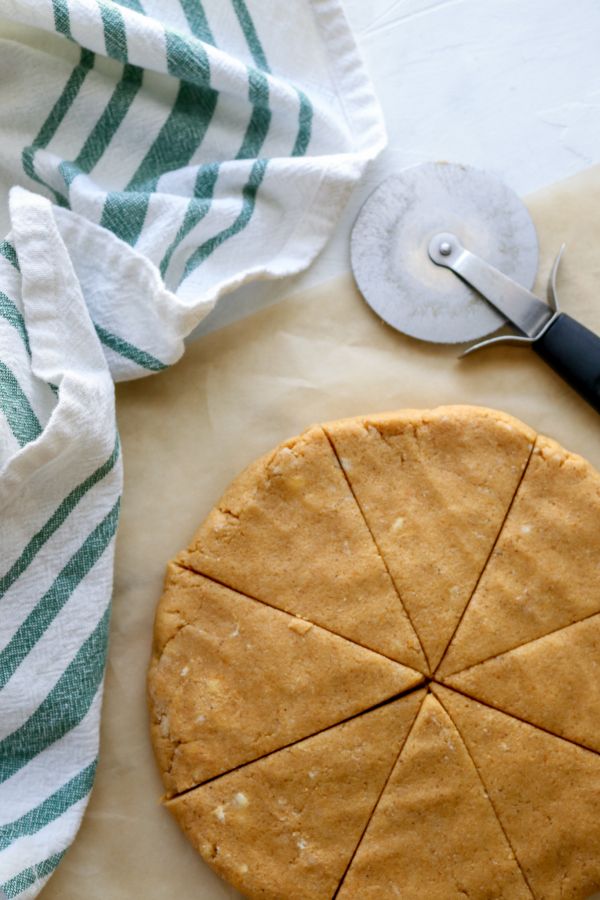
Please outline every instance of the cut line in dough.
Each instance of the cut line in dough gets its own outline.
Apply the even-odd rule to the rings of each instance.
[[[332,900],[337,900],[338,895],[348,873],[361,846],[372,820],[376,813],[382,798],[388,786],[398,761],[408,741],[418,719],[426,699],[429,694],[429,684],[423,690],[422,700],[417,710],[410,726],[401,744],[374,806],[351,856],[344,870],[333,896]]]
[[[432,690],[449,707],[482,778],[536,897],[557,900],[561,897],[586,898],[596,890],[600,884],[600,822],[598,815],[600,800],[600,756],[588,750],[436,684]]]
[[[469,608],[489,565],[498,544],[501,539],[512,509],[513,509],[529,467],[535,446],[535,441],[530,450],[528,457],[513,495],[507,508],[505,514],[481,571],[478,576],[472,591],[450,638],[445,648],[441,658],[435,670],[434,676],[443,671],[446,658],[451,651],[454,639],[460,629],[462,622],[468,614]]]
[[[438,674],[444,678],[600,612],[600,568],[598,564],[600,523],[600,474],[583,458],[566,450],[549,438],[538,434],[530,463],[504,530]]]
[[[173,795],[359,713],[424,682],[422,674],[280,610],[262,604],[173,563],[168,567],[165,590],[157,611],[154,652],[148,680],[154,746],[168,795]]]
[[[362,836],[424,699],[423,688],[374,711],[362,713],[348,722],[337,725],[237,769],[165,803],[190,841],[223,877],[252,897],[301,899],[333,896],[347,864]]]
[[[585,619],[448,677],[444,682],[449,687],[519,719],[595,752],[600,752],[600,613]]]
[[[496,818],[518,866],[532,898],[536,898],[531,885],[517,857],[509,836],[499,816],[494,803],[487,791],[487,789],[478,766],[462,734],[459,726],[452,715],[450,710],[444,702],[444,699],[440,692],[432,692],[452,722],[461,741],[463,746],[471,761],[479,779],[482,787]]]
[[[228,590],[232,590],[241,596],[275,611],[284,611],[279,607],[265,600],[243,591],[237,590],[227,583],[189,566],[188,564],[179,557],[177,557],[173,564],[182,570],[188,571],[193,575],[197,575],[215,584]],[[306,627],[314,626],[327,633],[335,637],[341,638],[349,643],[396,663],[399,662],[395,658],[380,650],[376,650],[364,643],[352,638],[350,638],[334,630],[302,616],[296,616],[290,613],[296,620],[307,624],[303,626],[298,625],[298,627]],[[425,678],[429,677],[427,672],[424,672],[419,669],[418,670]]]
[[[407,410],[324,423],[323,427],[333,445],[363,515],[426,654],[431,671],[435,671],[485,565],[531,453],[536,433],[519,421],[501,412],[464,406],[454,406],[423,411]]]
[[[360,845],[338,893],[339,900],[375,900],[388,895],[389,884],[400,884],[402,900],[447,900],[450,884],[456,884],[456,896],[502,897],[506,900],[531,900],[532,896],[483,786],[479,775],[452,721],[433,694],[428,693]]]
[[[327,439],[338,463],[340,469],[346,481],[349,490],[366,527],[370,534],[378,555],[382,562],[393,586],[399,601],[404,611],[419,642],[420,649],[424,659],[426,660],[426,674],[430,674],[430,668],[429,659],[409,611],[406,607],[391,572],[388,564],[383,554],[379,545],[353,489],[352,484],[344,467],[329,433],[323,427],[323,432]]]
[[[313,426],[297,437],[283,443],[273,451],[251,465],[235,479],[195,535],[188,549],[177,557],[187,567],[290,614],[299,616],[422,672],[428,671],[421,645],[352,494],[322,426]]]

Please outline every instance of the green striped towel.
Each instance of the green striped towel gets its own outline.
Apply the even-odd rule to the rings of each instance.
[[[379,112],[337,0],[120,0],[3,0],[0,48],[0,182],[11,195],[2,213],[8,234],[0,246],[0,886],[7,897],[35,897],[77,832],[93,782],[106,651],[114,549],[122,475],[114,412],[114,382],[158,371],[180,358],[184,339],[224,293],[252,279],[288,275],[306,266],[325,243],[350,190],[385,140]]]

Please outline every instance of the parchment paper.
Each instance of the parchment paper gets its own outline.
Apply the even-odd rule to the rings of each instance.
[[[600,418],[527,349],[491,349],[464,361],[456,360],[457,349],[423,344],[394,333],[371,313],[348,277],[331,282],[205,337],[190,346],[182,362],[164,374],[118,386],[118,412],[125,464],[125,493],[117,546],[116,578],[99,765],[94,791],[80,834],[43,893],[44,900],[120,900],[124,898],[204,900],[238,896],[206,867],[159,803],[161,785],[150,748],[145,695],[145,675],[150,650],[154,607],[160,594],[165,562],[185,544],[235,474],[255,457],[317,420],[404,407],[427,407],[445,403],[475,403],[505,409],[600,466]],[[549,266],[562,241],[568,244],[558,285],[563,309],[600,333],[600,166],[533,196],[529,201],[541,242],[540,290],[544,290]]]

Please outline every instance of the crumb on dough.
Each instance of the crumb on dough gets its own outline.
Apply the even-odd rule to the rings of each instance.
[[[169,735],[170,730],[170,726],[169,719],[168,715],[162,715],[160,719],[159,725],[159,729],[161,736],[166,737]]]
[[[313,628],[313,624],[302,619],[295,617],[288,623],[288,629],[300,635],[304,635]]]

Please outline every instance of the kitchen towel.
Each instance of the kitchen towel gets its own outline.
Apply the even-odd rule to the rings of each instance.
[[[181,357],[184,339],[224,293],[252,279],[289,275],[306,266],[324,244],[352,186],[385,142],[380,113],[337,0],[292,0],[284,6],[265,0],[2,0],[0,7],[0,183],[13,186],[3,215],[7,233],[0,245],[0,883],[6,897],[35,897],[75,836],[94,777],[112,578],[114,536],[118,521],[122,474],[114,411],[114,381],[135,378],[163,369]]]

